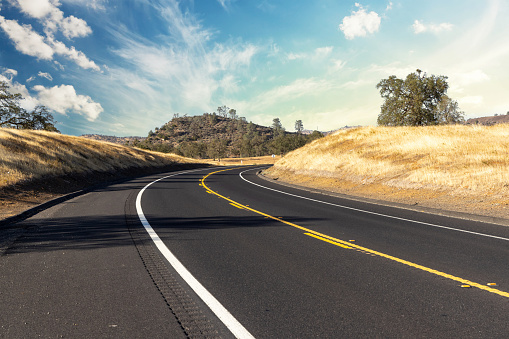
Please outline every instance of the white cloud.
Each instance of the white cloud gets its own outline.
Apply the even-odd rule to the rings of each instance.
[[[60,23],[60,25],[62,32],[67,38],[84,37],[92,33],[92,30],[84,20],[77,18],[72,15],[63,19]]]
[[[7,68],[3,70],[2,75],[4,75],[4,77],[9,77],[7,78],[11,79],[16,76],[17,76],[18,73],[17,70]]]
[[[24,13],[34,18],[41,19],[47,16],[53,11],[55,7],[53,3],[48,0],[19,0],[15,1],[13,0],[9,0],[10,2],[18,5]]]
[[[110,31],[121,47],[113,51],[125,61],[131,64],[133,70],[154,90],[160,91],[183,109],[199,109],[207,110],[216,103],[210,103],[215,92],[220,89],[227,91],[235,90],[235,83],[229,76],[236,77],[236,73],[249,66],[255,54],[259,51],[258,47],[252,44],[233,41],[223,43],[209,44],[211,33],[205,29],[191,16],[183,14],[179,9],[177,3],[171,3],[164,7],[155,7],[169,26],[169,35],[162,39],[167,39],[168,43],[155,43],[137,35],[117,29]],[[126,72],[116,72],[124,77]]]
[[[94,61],[90,60],[83,52],[76,50],[74,46],[72,46],[69,48],[63,43],[59,41],[53,40],[52,38],[48,38],[49,41],[53,48],[55,53],[63,56],[75,62],[79,66],[85,69],[92,69],[100,72],[100,67],[96,65]]]
[[[67,111],[71,111],[84,116],[90,121],[95,121],[103,110],[102,106],[98,103],[94,102],[89,96],[81,95],[76,94],[74,87],[70,85],[65,85],[55,86],[51,88],[45,88],[44,86],[38,85],[33,88],[38,92],[38,101],[49,109],[61,114],[66,114]]]
[[[0,75],[0,81],[4,81],[8,84],[9,88],[9,92],[13,94],[17,94],[17,93],[21,94],[23,98],[20,102],[20,106],[28,111],[32,110],[39,104],[37,99],[31,96],[25,85],[19,83],[15,81],[13,81],[13,77],[17,76],[18,71],[11,69],[3,69]]]
[[[52,77],[49,73],[41,72],[42,71],[38,72],[38,76],[41,77],[45,78],[50,81],[54,80],[53,79]]]
[[[368,13],[360,4],[356,3],[356,7],[359,7],[358,11],[354,11],[351,16],[347,16],[343,18],[342,22],[343,23],[339,25],[339,29],[345,34],[346,39],[352,40],[356,37],[363,37],[370,33],[370,34],[374,33],[378,31],[381,23],[381,18],[376,12],[372,11]]]
[[[86,57],[84,53],[76,50],[74,46],[68,47],[63,43],[54,39],[53,33],[57,26],[61,27],[63,33],[67,38],[71,38],[85,36],[92,33],[86,22],[73,16],[64,18],[63,13],[55,6],[59,4],[58,0],[51,2],[48,0],[17,0],[16,4],[20,7],[23,12],[32,17],[41,20],[45,26],[45,36],[41,35],[33,29],[31,25],[21,25],[15,20],[8,20],[0,15],[0,27],[6,32],[18,51],[24,54],[45,60],[53,60],[55,54],[60,55],[74,62],[79,66],[85,69],[93,69],[100,72],[100,67]]]
[[[105,3],[109,1],[107,0],[62,0],[62,2],[68,3],[76,5],[85,6],[91,8],[95,10],[105,10]]]
[[[58,0],[9,0],[13,3],[18,5],[22,12],[33,18],[38,19],[45,28],[45,31],[48,36],[52,36],[59,28],[66,38],[83,37],[92,33],[92,30],[84,20],[77,18],[73,16],[65,17],[63,12],[58,7],[60,4]]]
[[[323,47],[315,49],[315,54],[313,55],[317,58],[324,58],[329,57],[333,50],[333,46],[325,46],[327,47]]]
[[[298,79],[287,85],[280,86],[265,92],[257,96],[252,102],[261,109],[263,109],[284,101],[290,101],[305,96],[311,96],[328,91],[334,88],[335,85],[331,82],[323,79],[311,78],[301,78],[303,79]]]
[[[304,53],[294,53],[292,52],[287,54],[287,59],[289,60],[293,60],[304,59],[308,57],[308,55]]]
[[[235,0],[217,0],[222,7],[227,11],[229,11],[229,10],[231,3]]]
[[[233,75],[229,74],[227,75],[226,75],[221,79],[219,83],[219,87],[223,89],[224,92],[229,93],[234,93],[238,91],[239,89],[238,82]]]
[[[338,59],[334,60],[332,60],[332,65],[329,69],[329,72],[336,72],[342,69],[343,69],[346,64],[346,62],[342,60]]]
[[[451,77],[455,80],[455,84],[462,86],[466,86],[477,83],[488,81],[490,78],[488,75],[481,70],[474,70],[474,71],[463,73],[457,74]]]
[[[286,55],[287,59],[291,61],[293,60],[304,59],[311,59],[314,61],[318,60],[322,60],[328,57],[332,54],[333,48],[333,46],[328,46],[324,47],[317,48],[311,53],[295,53],[291,52]]]
[[[30,25],[20,25],[16,20],[8,20],[1,16],[0,17],[0,26],[14,43],[17,50],[24,54],[35,57],[38,59],[51,60],[54,52],[52,48],[44,41],[44,37],[35,32]]]
[[[420,20],[415,20],[413,25],[412,26],[415,34],[419,34],[429,32],[436,34],[438,34],[442,32],[451,30],[453,27],[453,25],[449,23],[431,24],[425,24],[419,21]]]

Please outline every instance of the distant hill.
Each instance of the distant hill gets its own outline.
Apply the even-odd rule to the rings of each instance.
[[[509,123],[509,113],[505,115],[499,115],[483,117],[467,119],[466,124],[472,124],[487,125],[487,126],[504,123]]]
[[[136,140],[142,141],[146,139],[146,137],[133,136],[123,137],[109,136],[105,135],[93,134],[85,134],[80,136],[82,137],[94,140],[110,142],[123,145],[127,144]]]
[[[143,139],[139,138],[128,141],[127,145],[163,152],[169,152],[195,158],[215,158],[249,156],[260,156],[274,154],[283,154],[302,146],[315,139],[324,136],[319,132],[314,132],[308,135],[286,132],[282,127],[274,128],[258,125],[248,121],[244,118],[222,116],[214,113],[206,113],[202,115],[175,117],[160,127],[156,127],[154,131],[149,132],[147,137]]]

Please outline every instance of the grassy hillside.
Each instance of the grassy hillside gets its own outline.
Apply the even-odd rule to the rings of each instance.
[[[197,161],[173,155],[156,153],[127,147],[116,144],[76,137],[41,131],[17,130],[0,128],[0,188],[22,183],[54,177],[70,175],[84,175],[88,173],[109,173],[136,168],[155,167],[163,167],[176,164],[197,163]]]
[[[266,174],[280,180],[299,182],[303,184],[357,195],[417,204],[433,201],[476,208],[482,205],[484,209],[501,209],[508,208],[509,200],[509,123],[492,126],[467,126],[463,125],[424,127],[367,127],[340,131],[307,145],[288,154],[274,165]]]
[[[161,152],[170,152],[187,157],[204,159],[209,158],[244,157],[256,157],[274,154],[283,154],[302,146],[311,141],[322,136],[321,132],[315,131],[307,135],[287,132],[283,129],[278,130],[248,122],[242,118],[231,118],[208,113],[201,115],[193,116],[175,117],[161,127],[149,132],[147,137],[143,140],[131,139],[128,145]]]

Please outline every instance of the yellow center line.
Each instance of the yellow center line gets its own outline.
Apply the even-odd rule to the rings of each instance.
[[[232,205],[235,204],[236,206],[263,216],[304,231],[306,235],[314,237],[321,240],[326,241],[335,245],[347,248],[354,248],[363,251],[421,270],[464,284],[505,297],[509,297],[509,293],[487,286],[458,277],[433,269],[402,259],[367,248],[339,239],[326,235],[298,225],[270,215],[239,203],[212,190],[205,184],[205,180],[210,176],[217,173],[232,170],[232,168],[209,173],[200,180],[201,183],[207,191],[225,200],[229,201]]]
[[[231,203],[229,204],[235,207],[240,209],[244,209],[244,207],[236,203]]]
[[[311,233],[304,233],[304,234],[318,239],[335,245],[341,247],[348,249],[352,249],[352,247],[348,246],[345,245],[338,242],[327,239]]]

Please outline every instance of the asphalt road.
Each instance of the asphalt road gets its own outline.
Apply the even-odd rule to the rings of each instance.
[[[0,258],[0,337],[167,337],[232,337],[229,327],[206,304],[157,249],[139,219],[140,211],[161,241],[194,277],[229,313],[246,332],[257,338],[364,337],[457,337],[500,338],[509,336],[509,227],[450,218],[343,199],[281,186],[257,177],[255,168],[206,169],[148,177],[110,186],[73,199],[45,211],[17,225],[26,230]]]

